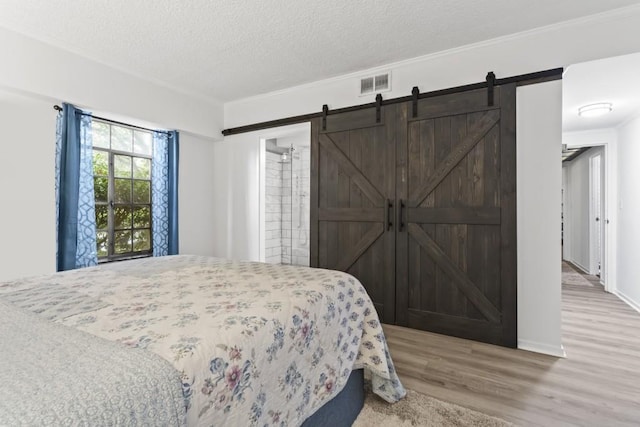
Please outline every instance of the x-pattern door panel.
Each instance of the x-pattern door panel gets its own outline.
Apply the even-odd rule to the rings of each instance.
[[[515,291],[515,182],[514,87],[502,87],[497,90],[496,104],[487,106],[485,90],[456,95],[458,106],[435,98],[422,101],[417,111],[427,111],[416,117],[407,117],[412,104],[404,105],[405,126],[399,131],[405,143],[398,146],[399,170],[398,198],[404,199],[403,221],[407,224],[398,236],[397,275],[398,302],[397,323],[406,326],[509,346],[516,346]]]
[[[394,119],[393,115],[385,114],[381,122],[376,122],[375,108],[363,113],[343,114],[328,121],[326,129],[322,130],[320,121],[312,122],[312,177],[317,177],[312,188],[312,249],[311,260],[313,266],[344,271],[353,275],[363,284],[374,303],[382,320],[391,323],[395,320],[395,294],[394,277],[395,237],[389,216],[393,211],[393,206],[389,207],[395,197],[395,142],[393,135],[394,125],[386,122]]]

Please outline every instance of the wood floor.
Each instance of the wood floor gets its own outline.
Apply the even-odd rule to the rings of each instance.
[[[509,349],[390,325],[384,327],[393,359],[405,387],[451,402],[508,420],[518,425],[558,426],[567,425],[592,426],[640,426],[640,314],[612,295],[604,292],[602,286],[592,281],[592,286],[563,284],[563,343],[568,357],[561,359],[525,351]]]

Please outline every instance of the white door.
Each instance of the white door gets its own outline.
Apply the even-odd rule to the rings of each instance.
[[[590,274],[600,276],[603,268],[602,262],[603,222],[604,224],[602,198],[602,155],[600,153],[593,155],[590,159],[590,171],[589,175],[590,183],[590,239]]]

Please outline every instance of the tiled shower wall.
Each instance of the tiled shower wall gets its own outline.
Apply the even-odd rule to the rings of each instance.
[[[281,224],[282,214],[282,166],[279,162],[281,157],[277,154],[268,152],[266,154],[265,176],[266,182],[265,190],[266,194],[265,203],[265,261],[269,263],[281,263],[282,241],[282,228]]]
[[[266,154],[265,247],[265,261],[271,263],[278,263],[300,265],[309,265],[310,201],[309,197],[310,185],[310,147],[302,146],[294,149],[287,162],[282,162],[280,155],[268,152]]]

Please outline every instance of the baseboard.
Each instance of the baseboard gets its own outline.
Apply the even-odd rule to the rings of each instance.
[[[575,261],[571,260],[567,260],[579,269],[581,273],[585,274],[590,275],[589,269],[583,266],[579,263]]]
[[[624,302],[635,310],[639,312],[640,312],[640,304],[636,302],[632,299],[623,293],[618,290],[617,290],[613,293],[617,296]]]
[[[525,340],[518,340],[518,349],[539,353],[561,358],[565,358],[566,354],[562,345],[559,346],[559,347],[543,343]]]

